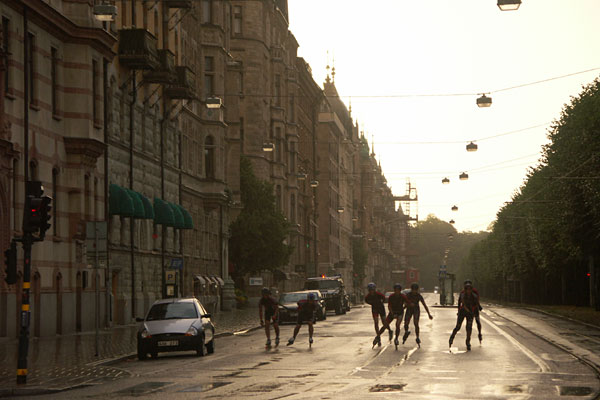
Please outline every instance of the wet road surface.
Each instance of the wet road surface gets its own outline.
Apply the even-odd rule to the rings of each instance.
[[[435,319],[429,320],[423,310],[421,314],[421,348],[416,347],[414,333],[398,348],[384,340],[382,347],[371,348],[374,332],[369,308],[356,308],[344,316],[331,316],[315,325],[315,343],[309,348],[306,326],[301,331],[294,346],[285,346],[293,327],[289,325],[282,327],[282,346],[268,350],[264,348],[265,336],[261,330],[218,339],[214,356],[198,357],[191,353],[162,354],[157,360],[144,361],[126,360],[113,366],[128,371],[132,376],[115,381],[38,398],[111,398],[225,399],[363,399],[367,398],[454,399],[587,399],[596,398],[600,385],[596,371],[567,352],[503,316],[510,318],[510,309],[494,312],[493,308],[482,313],[483,343],[479,344],[475,336],[472,351],[466,353],[464,326],[457,336],[452,349],[448,350],[448,339],[456,320],[456,310],[452,308],[430,308]],[[436,302],[433,294],[424,296],[430,305]],[[525,316],[529,323],[535,324],[535,316]]]

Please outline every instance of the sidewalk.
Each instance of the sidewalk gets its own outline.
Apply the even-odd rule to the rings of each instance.
[[[19,387],[19,392],[31,394],[63,390],[76,386],[97,384],[129,376],[127,371],[107,365],[112,360],[135,355],[137,348],[137,324],[115,327],[109,330],[101,330],[99,337],[99,356],[95,356],[95,332],[39,338],[30,338],[29,345],[28,370],[27,386]],[[259,326],[258,309],[252,306],[245,309],[219,313],[213,317],[217,336],[225,335]],[[0,397],[9,396],[16,386],[16,369],[18,354],[18,341],[14,339],[0,340]]]

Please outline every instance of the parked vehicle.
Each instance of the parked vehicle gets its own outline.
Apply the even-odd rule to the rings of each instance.
[[[393,292],[386,292],[385,295],[385,303],[387,303],[391,294],[395,293]]]
[[[298,315],[298,301],[307,299],[309,293],[315,293],[317,296],[317,309],[315,313],[315,320],[326,320],[326,313],[325,302],[319,291],[299,291],[297,292],[282,293],[279,298],[279,319],[280,323],[296,323]]]
[[[210,354],[214,352],[214,338],[215,328],[211,320],[211,316],[196,298],[174,298],[155,301],[144,319],[136,318],[136,321],[141,322],[137,336],[137,354],[139,360],[146,360],[148,353],[155,359],[159,352],[184,351],[196,351],[197,355],[202,356],[206,353]]]
[[[350,304],[349,297],[346,292],[342,278],[338,276],[328,277],[323,276],[321,277],[309,278],[305,281],[304,290],[319,290],[325,300],[326,308],[335,310],[335,314],[344,314],[350,310]]]

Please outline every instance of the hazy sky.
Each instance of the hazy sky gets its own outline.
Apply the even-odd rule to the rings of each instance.
[[[345,102],[351,97],[353,115],[369,136],[374,135],[375,149],[389,183],[396,194],[404,194],[407,176],[417,185],[419,196],[419,215],[422,220],[431,212],[445,220],[455,219],[457,230],[484,230],[494,219],[499,208],[523,182],[528,166],[537,164],[542,144],[547,143],[546,124],[559,117],[562,108],[572,95],[579,93],[582,85],[592,81],[600,72],[600,0],[525,0],[517,12],[501,12],[492,0],[289,0],[291,30],[300,44],[299,54],[310,63],[316,81],[321,84],[326,76],[327,52],[335,59],[336,85]],[[521,88],[493,93],[496,90],[582,71],[594,68],[598,70]],[[464,146],[469,141],[535,126],[539,127],[478,142],[479,152],[467,153]],[[492,92],[493,106],[488,109],[479,109],[476,104],[477,93]],[[475,96],[385,97],[391,96],[475,93]],[[470,174],[469,181],[459,181],[458,176],[463,170]],[[450,185],[441,185],[441,179],[446,176],[451,180]],[[459,143],[414,144],[414,142],[455,142]],[[460,207],[458,212],[451,212],[452,204]]]

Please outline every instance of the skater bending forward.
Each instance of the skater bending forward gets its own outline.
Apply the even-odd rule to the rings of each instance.
[[[279,321],[279,309],[278,302],[272,297],[269,289],[265,287],[261,292],[261,298],[259,302],[259,314],[261,325],[265,327],[265,331],[267,339],[266,346],[271,346],[270,327],[272,322],[276,337],[275,342],[277,347],[279,344],[279,336],[280,332],[278,323]]]
[[[429,319],[433,319],[433,318],[423,297],[419,292],[419,286],[416,282],[411,285],[411,290],[406,295],[410,303],[407,307],[405,317],[403,343],[404,344],[410,334],[409,325],[412,317],[414,325],[416,338],[416,342],[419,347],[421,342],[419,336],[420,332],[419,328],[420,308],[420,303],[422,303],[428,315]]]
[[[302,324],[304,323],[308,324],[309,340],[309,345],[312,345],[313,341],[313,335],[314,329],[313,325],[315,317],[315,313],[317,308],[316,297],[314,293],[309,293],[306,300],[300,300],[298,303],[298,317],[296,326],[293,333],[293,337],[289,339],[287,344],[288,346],[293,345],[298,334]]]
[[[467,321],[466,326],[466,343],[467,351],[471,351],[471,346],[470,342],[473,322],[476,310],[479,310],[479,298],[473,291],[472,285],[468,280],[464,285],[464,290],[460,295],[458,305],[459,303],[457,322],[449,340],[449,346],[451,347],[455,337],[461,328],[464,319],[466,318]]]

